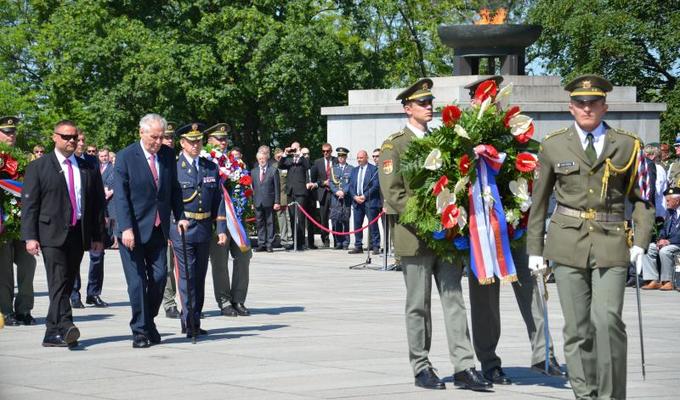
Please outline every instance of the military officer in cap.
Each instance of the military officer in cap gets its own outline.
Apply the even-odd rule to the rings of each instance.
[[[175,256],[171,241],[169,241],[169,245],[167,251],[167,263],[168,271],[166,284],[164,292],[162,305],[165,312],[166,317],[172,319],[176,319],[180,317],[180,313],[177,307],[176,298],[175,258]],[[175,131],[178,124],[174,122],[168,121],[164,132],[162,136],[162,144],[173,149],[175,148]]]
[[[352,198],[349,194],[349,179],[354,168],[346,162],[349,151],[346,147],[336,147],[337,159],[337,163],[333,165],[331,172],[330,183],[330,190],[333,195],[331,200],[330,217],[332,222],[333,230],[337,232],[350,232],[350,227],[349,223],[351,211]],[[334,240],[336,250],[345,250],[349,249],[350,239],[349,235],[335,235]]]
[[[252,250],[242,251],[234,240],[229,238],[225,246],[220,246],[217,238],[213,237],[210,246],[210,256],[215,298],[222,315],[231,317],[242,316],[249,316],[250,312],[244,305],[246,299],[249,283],[249,266],[252,255]],[[217,143],[223,153],[227,155],[227,149],[229,125],[223,123],[219,123],[207,129],[204,133],[209,136],[209,143]],[[228,264],[229,252],[233,258],[232,275],[230,280]]]
[[[35,321],[31,314],[34,303],[33,281],[36,267],[35,257],[29,254],[26,250],[24,242],[16,239],[4,240],[0,232],[0,311],[4,316],[5,325],[10,326],[23,325],[34,325]],[[0,117],[0,142],[12,147],[16,145],[16,131],[19,118],[12,116]],[[18,293],[14,298],[14,264],[17,264],[17,279]],[[9,194],[0,189],[0,201]],[[0,171],[0,179],[11,178]]]
[[[570,94],[569,110],[575,120],[575,124],[544,137],[540,150],[538,175],[534,183],[527,237],[527,249],[530,270],[545,269],[545,260],[554,261],[554,273],[564,318],[564,350],[572,388],[577,399],[626,399],[626,373],[627,343],[625,326],[621,318],[628,264],[637,262],[649,244],[654,217],[654,208],[642,195],[636,181],[638,156],[641,144],[637,135],[608,126],[602,119],[607,111],[606,93],[612,90],[612,84],[601,76],[585,75],[575,79],[564,87]],[[633,205],[634,244],[629,251],[624,216],[624,202],[627,197]],[[553,192],[557,203],[544,240],[548,202]]]
[[[472,330],[472,340],[476,355],[481,364],[484,377],[495,384],[510,384],[511,380],[506,376],[501,366],[501,360],[496,351],[501,332],[501,322],[499,305],[500,283],[497,279],[493,284],[480,285],[476,279],[468,279],[469,289]],[[523,248],[517,249],[512,248],[512,254],[516,268],[518,280],[512,283],[514,294],[526,327],[532,349],[531,362],[531,368],[536,371],[544,372],[545,353],[544,316],[541,310],[541,300],[533,278],[528,267],[528,259]],[[471,99],[478,87],[483,81],[492,80],[498,85],[502,84],[503,76],[493,76],[477,80],[465,86],[469,91]],[[549,374],[562,377],[563,373],[554,355],[552,342],[550,345],[550,353]]]
[[[431,314],[430,305],[432,278],[435,280],[443,307],[450,359],[454,366],[454,385],[471,390],[489,390],[492,386],[475,368],[474,356],[468,332],[465,307],[460,283],[463,269],[461,265],[454,265],[438,258],[416,234],[414,228],[397,222],[393,230],[395,255],[400,256],[406,287],[406,304],[405,308],[409,356],[415,379],[415,385],[430,389],[444,389],[445,385],[437,376],[428,356],[431,342]],[[407,200],[413,193],[407,181],[403,178],[400,168],[400,159],[412,141],[424,137],[428,129],[427,125],[433,118],[433,96],[431,90],[433,83],[431,79],[421,79],[398,95],[408,119],[406,127],[388,137],[382,144],[379,165],[379,179],[385,207],[398,215],[404,211]]]
[[[170,231],[170,237],[176,256],[176,274],[182,306],[181,318],[182,332],[190,336],[192,321],[195,333],[202,334],[208,333],[200,327],[200,316],[204,301],[204,290],[208,264],[210,242],[213,235],[213,222],[217,221],[218,245],[223,246],[227,243],[226,226],[223,219],[224,211],[217,165],[199,156],[202,149],[203,134],[201,132],[202,125],[198,123],[191,123],[176,130],[182,150],[177,161],[177,177],[183,192],[184,213],[189,223],[189,227],[185,235],[186,241],[187,263],[185,264],[181,237],[175,226]],[[194,316],[189,317],[189,302]]]

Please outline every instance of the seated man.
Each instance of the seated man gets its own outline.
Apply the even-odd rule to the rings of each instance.
[[[668,213],[665,219],[663,227],[659,232],[657,242],[655,243],[650,243],[647,254],[642,258],[643,266],[643,280],[647,283],[641,288],[647,290],[661,290],[668,291],[673,289],[672,281],[676,255],[680,254],[680,215],[678,215],[678,209],[680,205],[680,188],[676,187],[670,187],[664,193]],[[657,257],[661,265],[661,275],[659,280],[659,273],[657,267]]]

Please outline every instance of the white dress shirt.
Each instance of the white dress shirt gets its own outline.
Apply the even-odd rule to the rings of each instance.
[[[602,122],[591,132],[593,135],[593,144],[598,158],[600,156],[603,150],[605,139],[605,135],[606,131],[603,123]],[[575,128],[579,136],[584,152],[588,145],[587,136],[588,132],[584,131],[576,122],[575,124]]]
[[[357,167],[359,168],[359,170],[357,176],[357,184],[356,193],[359,195],[364,195],[363,190],[365,176],[366,170],[366,165],[365,165]]]
[[[82,195],[80,170],[75,155],[71,154],[68,158],[70,161],[72,166],[74,179],[74,189],[76,200],[77,209],[76,212],[76,217],[79,221],[81,218],[81,212],[82,208],[81,203]],[[60,153],[60,151],[55,149],[55,154],[60,165],[66,182],[67,188],[69,190],[71,189],[69,185],[69,175],[68,166],[65,161],[66,157]]]
[[[423,138],[425,136],[426,132],[417,128],[408,122],[407,122],[406,126],[419,138]]]

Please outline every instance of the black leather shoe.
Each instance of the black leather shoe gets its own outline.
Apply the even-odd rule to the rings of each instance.
[[[30,313],[25,313],[27,314],[16,314],[16,321],[24,325],[35,325],[36,323],[35,319],[32,317]]]
[[[221,314],[224,316],[232,317],[236,317],[238,314],[237,312],[231,304],[229,304],[227,305],[221,309]]]
[[[71,307],[73,308],[77,308],[81,309],[86,308],[80,299],[77,300],[71,300]]]
[[[86,304],[91,305],[95,307],[101,308],[105,308],[109,306],[109,304],[104,301],[100,298],[101,297],[97,295],[95,296],[87,296],[86,299]]]
[[[200,328],[195,331],[196,336],[199,336],[206,335],[209,333],[205,330]],[[186,327],[182,327],[181,333],[184,334],[186,334],[186,337],[189,338],[191,337],[191,332],[187,332]]]
[[[63,339],[66,344],[70,346],[74,343],[76,343],[80,336],[80,332],[79,330],[76,326],[72,326],[68,328],[67,329],[63,336]]]
[[[296,250],[294,246],[295,245],[288,245],[287,247],[286,245],[286,250],[295,251],[304,251],[304,247],[300,245]]]
[[[256,248],[255,247],[254,252],[264,252],[266,250],[265,246],[260,246]]]
[[[434,389],[441,390],[445,389],[445,384],[440,380],[432,368],[427,368],[418,373],[415,378],[415,386],[424,388],[429,389]]]
[[[505,385],[509,385],[513,382],[509,379],[500,366],[496,366],[484,372],[483,375],[486,380],[494,384]]]
[[[151,344],[160,344],[161,342],[161,336],[157,329],[153,328],[154,329],[149,330],[148,339]]]
[[[348,251],[348,254],[359,254],[363,253],[363,249],[361,248],[355,248],[353,249]]]
[[[548,371],[546,373],[545,367],[545,363],[541,362],[531,365],[531,370],[541,373],[548,376],[561,377],[565,377],[567,376],[566,372],[562,370],[559,364],[556,359],[552,358],[549,363],[548,367]]]
[[[14,314],[7,314],[5,315],[4,316],[4,322],[5,326],[18,326],[20,325],[20,321],[17,320]]]
[[[68,344],[66,343],[61,335],[49,335],[44,337],[42,344],[43,347],[68,347]]]
[[[267,246],[266,248],[266,252],[271,253],[273,252],[273,250],[272,246]]]
[[[335,250],[343,250],[343,249],[342,245],[336,245],[332,248]]]
[[[173,319],[177,319],[180,317],[180,313],[177,308],[176,306],[172,306],[164,311],[167,318]]]
[[[484,378],[474,367],[459,372],[453,375],[454,385],[463,389],[467,389],[475,391],[487,391],[493,387],[493,384],[484,379]]]
[[[307,248],[311,250],[315,250],[319,248],[316,245],[312,244],[308,245]]]
[[[239,316],[248,316],[250,315],[250,311],[245,307],[243,303],[231,303],[232,306]]]
[[[145,348],[150,347],[150,342],[148,338],[145,335],[141,334],[136,334],[133,336],[133,340],[132,347],[135,348]]]

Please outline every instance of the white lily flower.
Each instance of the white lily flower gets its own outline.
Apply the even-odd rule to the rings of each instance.
[[[427,157],[423,166],[426,169],[434,171],[440,169],[443,163],[442,159],[442,155],[441,151],[437,148],[436,148],[431,151]]]
[[[520,200],[520,211],[524,212],[528,211],[531,206],[532,202],[531,197],[529,193],[528,187],[528,183],[525,178],[519,177],[516,182],[514,180],[509,183],[509,188],[513,195]]]
[[[492,103],[492,99],[491,97],[487,97],[482,103],[480,107],[477,119],[481,119],[486,110],[489,108]]]
[[[459,136],[468,139],[470,139],[470,137],[466,130],[461,125],[457,124],[454,128],[454,132]]]

